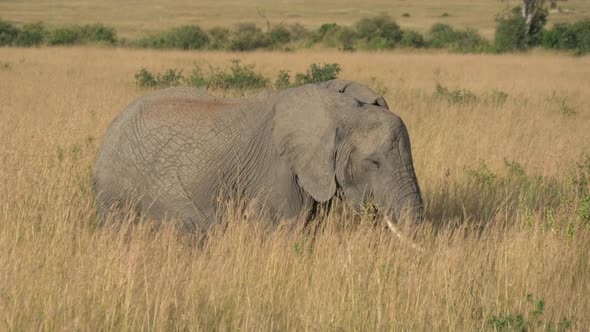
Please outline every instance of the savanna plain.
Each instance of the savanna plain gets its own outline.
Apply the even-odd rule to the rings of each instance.
[[[534,52],[516,55],[469,55],[407,51],[342,53],[335,50],[242,53],[162,51],[93,47],[63,48],[0,48],[0,330],[350,330],[588,330],[590,321],[590,58]],[[158,72],[172,67],[188,72],[196,65],[226,67],[234,57],[270,78],[282,71],[303,72],[312,63],[338,63],[342,67],[341,78],[363,82],[385,96],[393,112],[401,116],[409,129],[416,171],[426,205],[425,224],[407,229],[424,251],[418,251],[399,240],[369,214],[359,216],[338,207],[312,223],[313,230],[270,226],[254,214],[231,211],[202,241],[168,226],[158,227],[148,221],[112,220],[98,227],[92,185],[93,167],[97,149],[110,121],[135,98],[149,91],[134,85],[134,76],[142,66]]]

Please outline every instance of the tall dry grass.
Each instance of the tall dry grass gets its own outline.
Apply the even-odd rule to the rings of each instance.
[[[496,56],[398,53],[355,53],[319,52],[226,54],[123,50],[50,48],[46,49],[0,49],[0,330],[184,330],[227,329],[486,330],[505,326],[544,329],[586,330],[590,325],[590,230],[583,211],[589,187],[584,154],[590,153],[590,84],[590,58],[535,55]],[[342,78],[361,81],[384,93],[394,111],[406,121],[412,141],[416,169],[427,206],[427,222],[415,230],[417,242],[427,249],[420,254],[368,219],[332,214],[320,222],[314,236],[303,230],[269,226],[254,215],[231,214],[201,242],[172,228],[122,221],[120,229],[97,227],[91,180],[97,146],[111,119],[142,92],[133,85],[133,76],[143,65],[155,71],[173,67],[189,71],[194,62],[225,67],[232,57],[238,57],[272,78],[283,68],[300,73],[312,62],[338,62],[343,68]],[[457,102],[435,93],[435,82],[452,89],[467,89],[479,98],[474,102]],[[494,89],[508,94],[504,102],[493,101]]]

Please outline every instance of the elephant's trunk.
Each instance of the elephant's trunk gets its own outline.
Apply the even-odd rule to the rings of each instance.
[[[396,184],[394,189],[394,193],[389,202],[386,206],[390,208],[383,211],[384,220],[387,226],[392,232],[397,237],[403,242],[410,245],[414,249],[422,252],[424,249],[417,245],[410,239],[405,236],[398,229],[396,225],[391,219],[393,217],[398,223],[402,221],[408,221],[412,224],[421,223],[424,219],[424,208],[420,190],[412,164],[404,167],[398,172]]]
[[[395,216],[396,220],[407,220],[417,224],[424,220],[424,208],[420,190],[412,164],[408,166],[405,166],[401,173],[399,184],[395,190],[391,207],[392,208],[389,214]]]

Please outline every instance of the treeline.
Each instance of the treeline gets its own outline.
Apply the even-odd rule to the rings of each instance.
[[[133,40],[118,38],[116,30],[103,24],[73,25],[50,29],[42,23],[28,24],[19,27],[13,24],[0,20],[0,46],[12,46],[29,47],[45,45],[65,45],[100,44],[129,47],[164,49],[249,51],[259,49],[291,50],[297,48],[307,48],[319,45],[344,51],[393,49],[398,48],[432,48],[447,49],[453,52],[470,53],[500,53],[524,50],[534,47],[542,47],[550,49],[570,50],[580,54],[590,52],[590,18],[578,22],[557,24],[550,29],[545,29],[548,12],[542,12],[534,18],[531,28],[527,30],[519,7],[498,16],[494,40],[490,41],[483,37],[474,29],[456,29],[449,25],[440,23],[434,24],[425,35],[413,30],[403,29],[390,16],[382,15],[371,18],[364,18],[351,26],[344,26],[333,23],[327,23],[314,30],[310,30],[299,24],[277,25],[264,31],[253,23],[242,23],[231,28],[215,27],[207,31],[196,25],[185,25]]]

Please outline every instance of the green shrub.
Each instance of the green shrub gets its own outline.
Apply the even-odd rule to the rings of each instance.
[[[450,90],[442,85],[436,81],[434,97],[446,100],[448,103],[455,104],[466,104],[473,103],[478,101],[478,97],[473,92],[469,91],[471,90],[463,89]]]
[[[468,29],[464,31],[455,31],[455,40],[450,46],[450,50],[452,51],[464,53],[479,53],[488,51],[490,49],[490,45],[488,41],[484,38],[476,31],[472,29]]]
[[[48,38],[47,43],[50,45],[68,45],[92,43],[103,43],[112,44],[116,42],[116,33],[114,29],[98,23],[99,24],[79,25],[74,25],[58,28],[50,32]]]
[[[281,25],[278,25],[274,27],[268,32],[269,44],[272,45],[281,45],[289,43],[291,40],[291,32],[285,27]]]
[[[80,36],[82,41],[86,43],[101,43],[114,44],[117,40],[116,36],[116,32],[114,28],[105,26],[105,25],[98,23],[96,24],[92,24],[80,26],[73,26],[74,29],[78,28],[80,31]]]
[[[191,86],[198,87],[203,87],[207,86],[208,82],[208,78],[204,75],[200,67],[195,67],[186,81],[187,84]]]
[[[508,93],[505,92],[500,90],[494,89],[491,92],[486,95],[484,101],[488,104],[494,106],[500,106],[504,104],[508,98],[509,97]]]
[[[543,39],[543,45],[545,48],[569,50],[576,50],[581,53],[585,53],[590,52],[590,19],[579,21],[572,24],[563,23],[555,25],[552,29],[545,31]]]
[[[579,21],[573,24],[573,29],[576,35],[577,45],[576,49],[584,53],[590,52],[590,19],[584,19],[586,20]]]
[[[312,45],[316,43],[320,43],[327,47],[336,47],[343,51],[355,51],[355,44],[357,37],[356,33],[352,28],[340,26],[335,23],[327,23],[320,26],[319,30],[314,31],[309,34],[309,44]]]
[[[175,69],[170,69],[166,70],[163,74],[158,73],[154,75],[145,68],[141,68],[139,72],[135,74],[135,82],[138,87],[152,87],[162,88],[176,86],[180,85],[183,80],[182,72]]]
[[[572,28],[571,24],[563,23],[557,23],[552,29],[545,31],[543,42],[543,47],[551,49],[575,49],[577,46],[577,40],[575,32]]]
[[[142,67],[139,72],[134,75],[135,79],[135,82],[138,87],[153,87],[157,86],[157,82],[153,74],[148,71],[145,67]]]
[[[50,45],[72,45],[77,43],[81,43],[80,35],[78,30],[71,27],[64,27],[60,28],[57,28],[50,32],[47,43]]]
[[[160,87],[171,87],[180,85],[183,80],[184,79],[181,71],[177,71],[176,69],[168,69],[162,74],[158,74],[156,77],[157,85]]]
[[[275,81],[274,85],[275,89],[280,90],[285,89],[291,87],[291,83],[290,81],[291,77],[289,72],[284,70],[280,70]]]
[[[498,20],[498,22],[495,33],[494,47],[497,52],[505,52],[523,49],[526,47],[526,40],[524,31],[525,27],[525,21],[520,16],[514,16],[512,17]]]
[[[13,43],[16,39],[19,33],[19,29],[17,27],[10,23],[0,20],[0,46],[8,46],[13,44]]]
[[[212,68],[211,76],[209,77],[207,86],[211,88],[246,90],[265,88],[268,84],[268,79],[254,71],[254,65],[241,65],[239,60],[234,59],[230,68],[230,72],[228,73],[218,68]]]
[[[294,23],[296,24],[293,24],[288,27],[292,41],[298,41],[303,40],[309,37],[309,31],[302,25],[298,23]]]
[[[425,41],[423,36],[419,33],[415,31],[411,30],[404,30],[403,33],[402,38],[400,43],[403,47],[420,48],[424,47],[425,45]]]
[[[337,38],[340,51],[351,52],[355,51],[355,47],[354,47],[357,36],[356,32],[350,28],[346,27],[342,27],[344,28],[340,28],[337,34]]]
[[[369,48],[377,49],[392,48],[399,44],[402,39],[403,35],[399,25],[388,15],[381,15],[373,18],[364,18],[356,23],[356,33],[359,39],[361,39],[366,45]]]
[[[510,330],[517,331],[533,331],[537,330],[552,331],[557,331],[561,332],[570,330],[573,326],[573,319],[569,318],[563,318],[556,323],[545,316],[546,303],[543,297],[534,299],[532,294],[528,293],[525,298],[529,308],[528,313],[521,312],[517,313],[505,313],[498,315],[494,315],[490,318],[487,321],[490,328],[495,331],[506,331]]]
[[[406,12],[407,13],[403,13],[402,16],[402,17],[406,17],[407,18],[411,16],[410,14]]]
[[[185,25],[154,35],[142,39],[137,42],[139,46],[148,48],[169,49],[179,49],[188,50],[205,48],[209,41],[209,37],[199,26],[193,25]]]
[[[317,83],[326,81],[336,79],[341,70],[340,65],[336,63],[319,65],[313,63],[305,73],[300,73],[296,74],[295,79],[295,85],[302,85],[312,83]]]
[[[228,28],[219,27],[215,27],[210,29],[208,33],[210,37],[209,38],[210,43],[209,46],[212,49],[225,49],[229,48],[231,32]]]
[[[311,33],[311,37],[310,38],[312,43],[316,43],[321,42],[328,38],[325,37],[328,36],[332,36],[341,28],[335,23],[325,23],[320,26],[317,30]]]
[[[252,50],[265,47],[269,45],[268,40],[262,31],[255,24],[249,23],[243,23],[238,25],[234,31],[229,44],[229,49],[235,51],[245,51]]]
[[[188,25],[172,29],[169,34],[170,39],[170,43],[173,48],[188,50],[191,49],[200,49],[207,45],[209,41],[209,37],[207,35],[199,26],[193,25]]]
[[[440,23],[436,23],[430,28],[429,33],[430,38],[429,43],[432,47],[438,48],[442,48],[446,47],[452,43],[457,39],[457,35],[454,29],[449,25]]]
[[[44,42],[45,36],[47,32],[42,22],[37,23],[24,25],[22,29],[19,32],[17,37],[13,43],[18,46],[27,47],[38,46]]]
[[[472,29],[461,30],[457,30],[446,24],[437,23],[432,26],[429,33],[430,37],[429,43],[432,47],[439,48],[448,48],[452,51],[466,53],[478,53],[487,51],[490,47],[489,42],[476,31]]]

